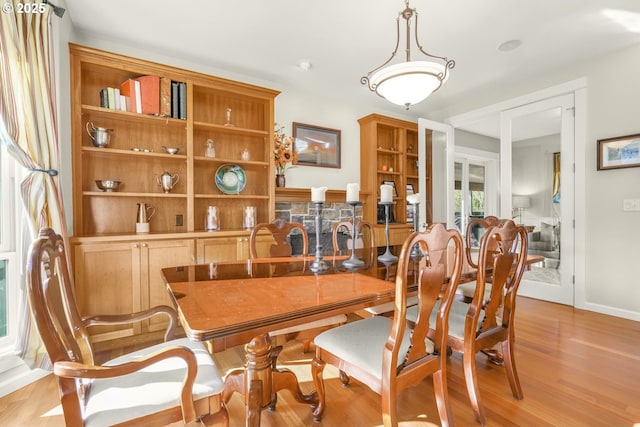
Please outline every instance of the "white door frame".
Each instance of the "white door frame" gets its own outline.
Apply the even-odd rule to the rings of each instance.
[[[426,189],[426,130],[429,130],[443,133],[445,138],[445,154],[446,160],[445,164],[446,188],[446,196],[447,227],[454,227],[453,198],[448,196],[453,194],[454,180],[454,172],[453,168],[455,155],[454,150],[454,128],[450,125],[422,118],[418,118],[418,143],[419,149],[418,156],[419,168],[418,189]],[[426,223],[426,191],[419,191],[420,196],[419,221],[421,231]]]
[[[454,146],[454,162],[460,162],[466,165],[471,164],[481,165],[485,167],[485,216],[493,215],[498,216],[498,209],[499,159],[500,157],[498,153],[470,148],[461,146]],[[466,224],[464,220],[461,223],[461,232],[466,233]],[[452,207],[453,205],[453,192],[447,196],[452,198]]]
[[[523,279],[518,292],[522,295],[573,306],[574,302],[574,287],[573,283],[574,267],[574,249],[573,245],[574,237],[574,231],[572,226],[574,218],[574,178],[573,174],[574,156],[574,98],[572,92],[507,110],[500,112],[501,148],[501,157],[505,159],[512,159],[513,146],[512,135],[512,126],[515,119],[535,113],[559,108],[561,119],[560,139],[561,143],[561,167],[560,192],[561,196],[560,221],[561,226],[560,249],[561,257],[559,269],[561,281],[557,284],[541,282],[533,282]],[[501,197],[501,217],[509,218],[512,214],[512,161],[501,162],[501,194],[509,197]]]
[[[586,160],[587,86],[587,77],[577,79],[511,99],[451,117],[444,121],[455,128],[492,116],[493,118],[502,111],[568,93],[573,93],[575,109],[574,124],[574,137],[575,141],[574,154],[574,210],[575,214],[574,227],[574,276],[575,288],[574,305],[579,308],[586,308],[585,287],[585,252],[586,218],[585,212],[586,206],[586,189],[585,185],[586,171]]]

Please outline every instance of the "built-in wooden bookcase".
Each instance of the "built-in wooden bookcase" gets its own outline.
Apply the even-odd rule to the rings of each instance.
[[[204,231],[207,206],[217,206],[222,230],[242,230],[243,209],[247,206],[256,206],[257,222],[268,222],[274,218],[274,172],[271,160],[274,116],[274,98],[279,92],[267,89],[71,44],[70,49],[71,64],[74,225],[74,236],[91,236],[115,234],[135,234],[136,203],[145,203],[157,209],[150,223],[151,233],[174,233]],[[186,84],[186,120],[121,111],[100,107],[100,91],[107,87],[119,87],[122,82],[145,75],[152,75]],[[237,164],[245,171],[247,186],[238,194],[223,194],[215,184],[214,176],[218,168],[226,164]],[[95,147],[86,129],[89,122],[96,126],[112,129],[110,143],[104,148]],[[164,172],[179,175],[178,181],[170,193],[164,193],[155,179]],[[113,179],[123,182],[116,192],[103,192],[97,188],[95,181],[101,179]],[[216,152],[216,158],[204,157],[206,139],[213,139]],[[162,146],[180,148],[179,153],[172,155],[164,153]],[[243,160],[242,153],[247,150],[249,160]]]
[[[369,195],[364,199],[363,214],[364,220],[374,223],[378,223],[378,208],[377,203],[380,197],[380,185],[385,181],[394,181],[398,196],[393,198],[395,204],[392,208],[394,220],[398,227],[408,223],[406,195],[408,183],[412,186],[415,193],[420,191],[418,184],[418,128],[417,123],[401,120],[376,114],[372,114],[358,120],[360,128],[361,190]],[[430,166],[431,148],[430,139],[427,148],[428,167],[426,171],[427,175],[427,204],[431,206],[431,170]]]
[[[248,230],[243,229],[243,213],[246,206],[256,206],[256,222],[271,222],[275,217],[275,191],[274,168],[271,156],[273,149],[274,99],[279,92],[267,89],[76,45],[70,43],[74,235],[71,239],[77,302],[82,315],[119,314],[142,310],[160,304],[171,304],[161,274],[161,269],[196,262],[215,262],[248,257]],[[183,83],[185,119],[123,111],[102,107],[101,89],[120,87],[120,83],[146,75]],[[162,331],[164,321],[149,320],[139,325],[122,325],[110,329],[97,328],[92,331],[93,342],[107,341]],[[237,194],[223,194],[214,183],[216,170],[227,163],[242,167],[246,177],[246,187]],[[150,233],[136,233],[136,215],[139,202],[154,207],[157,212],[150,220]],[[89,121],[96,127],[112,129],[110,142],[104,147],[95,147],[87,129]],[[220,231],[205,232],[205,219],[208,206],[217,206]],[[156,178],[165,172],[180,177],[168,194],[163,192]],[[95,180],[111,179],[123,182],[116,192],[104,192],[97,188]],[[205,157],[206,139],[214,140],[216,157]],[[179,148],[178,154],[166,154],[162,146]]]

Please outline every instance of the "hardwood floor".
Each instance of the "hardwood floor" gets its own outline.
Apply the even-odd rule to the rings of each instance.
[[[516,320],[516,361],[524,393],[524,401],[513,400],[503,368],[487,363],[486,357],[478,354],[477,363],[481,394],[488,418],[487,426],[622,426],[631,427],[640,425],[640,323],[521,297],[518,301]],[[381,425],[379,396],[355,381],[347,388],[342,387],[335,370],[328,367],[325,371],[328,404],[322,424],[313,424],[309,406],[297,403],[287,392],[280,392],[276,412],[262,411],[262,425],[266,427],[312,426],[323,427],[371,427]],[[63,426],[55,380],[49,376],[0,399],[0,426]],[[432,384],[429,378],[416,387],[403,391],[398,398],[399,415],[404,422],[416,421],[421,425],[439,425]],[[449,361],[448,382],[455,423],[459,426],[477,426],[466,395],[460,355],[454,354]],[[280,357],[282,364],[298,373],[304,392],[312,389],[309,362],[313,353],[302,354],[300,341],[287,343]],[[244,426],[243,397],[235,394],[229,405],[232,427]],[[221,365],[232,367],[242,363],[241,348],[218,354],[217,358]]]

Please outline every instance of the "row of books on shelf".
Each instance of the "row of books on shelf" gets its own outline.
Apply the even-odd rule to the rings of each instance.
[[[162,77],[149,75],[128,79],[118,87],[111,87],[103,88],[100,92],[100,107],[137,113],[182,119],[186,119],[187,92],[186,83],[175,81]]]

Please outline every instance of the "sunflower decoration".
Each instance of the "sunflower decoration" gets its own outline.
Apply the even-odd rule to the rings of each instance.
[[[287,166],[291,167],[297,163],[298,159],[297,153],[293,149],[293,138],[284,134],[284,126],[279,126],[276,122],[274,130],[274,162],[277,175],[283,175],[287,169]]]

